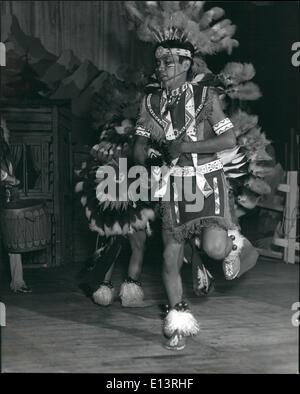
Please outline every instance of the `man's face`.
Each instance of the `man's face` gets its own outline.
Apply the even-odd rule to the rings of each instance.
[[[186,65],[184,60],[181,65],[179,61],[179,56],[171,54],[165,54],[160,57],[156,57],[156,68],[158,76],[161,82],[167,86],[168,85],[179,78],[181,78],[185,75],[186,71]]]

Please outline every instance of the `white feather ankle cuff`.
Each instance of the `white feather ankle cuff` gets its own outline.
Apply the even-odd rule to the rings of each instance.
[[[141,286],[138,285],[134,283],[123,282],[120,289],[120,296],[122,303],[123,306],[130,306],[134,305],[139,304],[144,300],[144,292]]]
[[[103,306],[107,306],[113,303],[114,295],[114,289],[109,287],[105,285],[100,285],[100,287],[94,292],[92,297],[95,303],[96,303]]]
[[[164,322],[164,333],[167,337],[171,337],[175,331],[182,335],[187,336],[196,335],[200,329],[199,324],[193,315],[190,311],[178,311],[175,309],[171,309],[167,315]]]

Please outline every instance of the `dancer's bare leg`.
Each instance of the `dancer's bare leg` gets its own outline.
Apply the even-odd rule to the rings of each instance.
[[[169,310],[164,321],[164,335],[168,337],[168,339],[165,344],[165,347],[170,350],[182,350],[185,346],[185,336],[194,335],[200,330],[197,322],[189,309],[188,305],[183,300],[183,290],[182,285],[181,270],[183,262],[184,252],[184,242],[179,243],[167,232],[163,232],[164,250],[163,273],[163,279],[169,303]]]
[[[27,292],[31,292],[31,290],[26,284],[23,278],[23,270],[22,259],[22,255],[17,253],[8,253],[9,257],[10,264],[11,280],[10,289],[16,292],[21,292],[25,293]]]
[[[163,279],[169,303],[170,308],[172,308],[178,303],[182,301],[182,281],[180,271],[183,263],[184,243],[178,243],[170,234],[163,231],[164,252],[163,271]]]
[[[11,276],[11,286],[10,284],[11,289],[15,291],[25,285],[25,283],[23,279],[23,272],[21,255],[19,254],[15,254],[9,253],[10,268]]]
[[[119,295],[121,300],[122,306],[129,307],[137,307],[144,306],[144,293],[139,279],[141,275],[144,253],[145,246],[146,240],[146,232],[142,230],[129,235],[129,239],[131,247],[131,256],[128,269],[128,273],[127,277],[121,286]]]
[[[131,248],[131,255],[129,263],[128,272],[128,276],[134,280],[138,280],[139,279],[141,274],[144,254],[145,245],[146,241],[146,231],[142,230],[128,236]]]

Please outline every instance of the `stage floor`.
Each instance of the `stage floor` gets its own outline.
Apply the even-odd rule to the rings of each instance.
[[[77,286],[75,278],[79,265],[46,269],[26,269],[25,274],[27,282],[35,291],[31,294],[14,294],[9,291],[7,276],[1,279],[1,301],[5,302],[7,311],[7,326],[2,329],[2,372],[60,372],[83,373],[249,373],[298,373],[298,329],[291,324],[292,304],[299,300],[298,278],[299,266],[273,261],[260,260],[255,268],[234,283],[218,279],[215,290],[208,298],[197,298],[191,290],[191,267],[185,263],[183,270],[185,295],[201,325],[200,335],[189,339],[186,348],[180,352],[174,352],[163,349],[162,324],[160,304],[165,304],[166,300],[157,263],[154,268],[147,263],[142,278],[148,306],[143,308],[123,308],[117,299],[111,307],[100,307],[90,301]],[[113,281],[118,291],[121,280],[121,269],[117,268]]]

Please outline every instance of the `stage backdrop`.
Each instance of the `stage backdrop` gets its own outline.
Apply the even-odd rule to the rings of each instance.
[[[114,72],[119,65],[123,63],[133,65],[148,64],[149,52],[146,44],[140,43],[132,32],[128,31],[124,11],[124,2],[119,1],[3,1],[0,3],[1,19],[1,42],[5,41],[9,35],[11,28],[13,15],[17,18],[21,29],[25,34],[38,38],[47,51],[58,56],[66,49],[72,49],[75,55],[82,61],[87,59],[93,62],[99,69]]]

